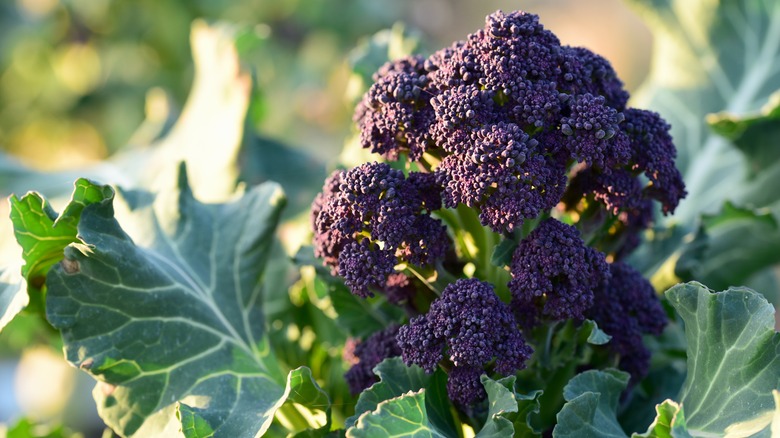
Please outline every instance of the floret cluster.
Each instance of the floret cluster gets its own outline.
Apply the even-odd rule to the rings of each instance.
[[[432,304],[427,314],[416,317],[400,329],[397,338],[405,362],[410,365],[415,363],[431,373],[445,357],[452,366],[448,388],[450,398],[463,406],[485,397],[484,389],[478,380],[486,366],[492,363],[495,372],[504,376],[513,374],[525,367],[525,361],[531,356],[532,350],[526,343],[508,306],[497,297],[491,285],[476,279],[461,279],[447,286],[442,293]],[[453,371],[459,377],[453,381]]]
[[[427,58],[416,56],[389,63],[377,72],[374,83],[357,108],[355,118],[360,128],[362,146],[391,160],[404,156],[432,170],[443,190],[442,199],[447,208],[462,204],[479,209],[482,223],[496,231],[510,231],[561,202],[572,163],[583,163],[595,180],[607,183],[614,179],[626,183],[617,190],[635,190],[634,182],[641,173],[650,183],[639,188],[635,201],[653,199],[661,202],[664,213],[672,212],[685,192],[681,176],[674,165],[675,149],[668,133],[669,127],[656,113],[625,107],[629,97],[608,61],[586,49],[562,46],[556,36],[542,27],[536,15],[517,12],[506,14],[498,12],[487,17],[485,28]],[[611,202],[610,206],[631,210],[634,206]],[[604,185],[601,192],[609,191],[610,185]]]
[[[369,163],[330,175],[312,208],[315,253],[355,294],[365,298],[382,291],[389,302],[400,304],[414,301],[416,288],[405,271],[434,273],[431,278],[457,277],[428,301],[428,313],[416,314],[423,307],[407,306],[408,324],[363,341],[358,364],[346,374],[354,391],[373,383],[370,369],[384,357],[400,355],[407,364],[416,364],[430,372],[440,366],[447,371],[450,399],[465,407],[485,397],[479,378],[482,373],[512,375],[524,368],[532,353],[530,337],[537,326],[557,321],[592,319],[613,338],[608,347],[637,381],[648,371],[649,353],[641,341],[644,334],[660,334],[667,319],[651,284],[622,260],[641,242],[641,232],[651,225],[656,211],[671,214],[687,192],[674,162],[676,151],[666,122],[654,112],[626,107],[629,96],[608,61],[586,49],[561,45],[556,36],[543,28],[535,14],[498,12],[487,17],[485,28],[428,57],[412,56],[387,63],[374,75],[374,82],[355,111],[362,146],[396,164]],[[468,253],[452,241],[469,224],[448,222],[449,230],[439,218],[456,209],[474,209],[483,227],[517,243],[503,284],[511,297],[502,302],[492,285],[468,274],[463,266],[485,261],[469,259],[443,265],[444,256],[466,258]],[[388,333],[396,333],[394,346],[388,345]]]

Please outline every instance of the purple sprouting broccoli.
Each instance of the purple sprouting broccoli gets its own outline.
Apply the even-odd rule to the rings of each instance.
[[[667,323],[667,317],[652,285],[638,272],[629,265],[622,262],[615,262],[610,265],[611,279],[607,285],[596,290],[593,305],[587,313],[587,317],[596,321],[600,328],[613,337],[608,345],[612,351],[620,357],[619,367],[631,374],[634,384],[646,375],[650,361],[650,351],[643,345],[642,335],[660,335]]]
[[[373,77],[374,83],[356,108],[355,119],[359,121],[361,129],[360,142],[370,148],[372,152],[378,153],[389,159],[397,159],[400,153],[408,154],[411,160],[419,160],[430,142],[428,138],[428,127],[433,119],[433,112],[430,106],[427,87],[430,81],[424,66],[425,62],[424,58],[418,56],[405,58],[394,63],[386,64]]]
[[[325,265],[331,267],[332,272],[344,278],[346,284],[354,294],[364,297],[373,295],[372,289],[382,289],[398,262],[407,262],[417,265],[431,264],[444,256],[449,246],[449,240],[445,228],[440,221],[429,216],[430,210],[440,206],[436,201],[436,186],[428,175],[405,177],[403,173],[383,163],[368,163],[347,171],[336,172],[327,179],[322,192],[315,200],[312,210],[312,221],[315,233],[314,240],[315,256],[323,258]]]
[[[655,112],[636,109],[627,109],[625,113],[625,131],[631,140],[633,145],[632,170],[643,173],[649,180],[650,184],[646,190],[648,197],[661,202],[664,214],[672,213],[686,193],[682,177],[674,162],[676,155],[676,149],[669,133],[670,125]]]
[[[502,375],[510,375],[524,368],[526,361],[533,351],[526,343],[508,306],[497,297],[490,284],[474,279],[461,279],[447,286],[439,297],[432,303],[428,313],[412,319],[408,325],[401,327],[397,337],[403,359],[408,365],[417,364],[429,372],[433,371],[439,362],[446,358],[452,365],[448,387],[450,398],[462,405],[469,405],[484,398],[485,394],[478,378],[491,363],[494,371]]]
[[[374,367],[384,360],[384,359],[401,355],[401,351],[396,339],[399,328],[398,324],[393,324],[382,330],[374,333],[363,341],[355,344],[353,349],[349,358],[353,363],[352,367],[345,373],[345,378],[350,388],[351,394],[356,395],[371,386],[379,380],[373,371]]]
[[[520,12],[504,13],[499,11],[487,17],[484,28],[426,58],[412,56],[385,64],[374,77],[375,82],[358,106],[355,117],[360,129],[362,146],[393,160],[405,156],[438,177],[444,206],[453,207],[462,204],[479,209],[481,223],[497,232],[513,231],[524,222],[560,204],[572,166],[578,163],[593,173],[633,178],[641,186],[642,198],[660,202],[664,213],[671,213],[686,192],[674,164],[675,150],[665,122],[654,113],[627,108],[628,94],[608,61],[584,48],[561,46],[557,37],[542,26],[536,15]],[[637,217],[637,210],[611,210],[612,216]],[[642,173],[649,181],[649,185],[638,178]],[[623,240],[637,241],[636,234]]]
[[[545,318],[554,320],[583,319],[586,311],[593,305],[594,291],[609,280],[609,270],[603,254],[585,245],[576,228],[549,217],[541,223],[519,244],[514,253],[511,268],[512,280],[508,283],[512,296],[511,306],[523,327],[533,327]]]

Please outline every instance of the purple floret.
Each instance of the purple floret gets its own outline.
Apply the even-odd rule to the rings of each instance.
[[[509,283],[509,288],[512,294],[512,307],[521,323],[528,328],[541,322],[542,317],[555,320],[576,319],[583,319],[585,313],[593,303],[593,293],[609,276],[608,268],[603,254],[585,245],[576,228],[551,218],[544,221],[520,243],[514,253],[511,268],[512,279]]]
[[[420,56],[401,59],[385,64],[374,77],[375,82],[370,88],[356,109],[355,118],[361,130],[360,140],[363,147],[390,159],[397,159],[401,152],[408,153],[411,160],[417,160],[427,148],[430,142],[427,131],[433,120],[433,112],[429,102],[431,91],[426,91],[429,81],[424,66],[424,60]]]
[[[617,166],[627,164],[630,158],[630,151],[627,139],[621,136],[616,136],[620,129],[619,124],[624,118],[623,114],[606,105],[604,97],[585,94],[579,96],[570,103],[570,116],[561,119],[561,132],[569,138],[569,144],[572,158],[603,170],[608,170]]]
[[[620,367],[632,374],[632,381],[636,382],[646,375],[649,365],[650,353],[642,342],[642,334],[660,335],[668,321],[659,299],[649,281],[629,265],[621,262],[615,262],[610,265],[611,278],[608,284],[596,291],[594,303],[587,316],[597,322],[600,328],[613,337],[608,345],[613,352],[620,356]]]
[[[449,398],[458,405],[463,406],[468,406],[485,399],[487,394],[480,380],[481,375],[484,373],[482,367],[457,366],[452,368],[448,376],[447,387]]]
[[[351,395],[356,395],[368,388],[379,380],[373,371],[374,367],[387,358],[399,356],[401,351],[396,340],[396,336],[399,329],[399,325],[393,324],[384,329],[373,334],[365,340],[357,344],[352,353],[357,361],[345,374],[345,378],[350,388]]]
[[[456,372],[455,383],[451,380],[448,386],[450,397],[454,400],[467,400],[466,404],[477,400],[471,398],[479,381],[479,376],[486,365],[495,359],[495,371],[503,375],[513,374],[525,366],[525,362],[533,352],[526,343],[508,306],[496,296],[491,285],[475,279],[462,279],[446,287],[440,297],[433,302],[427,314],[410,320],[410,324],[401,328],[398,337],[404,361],[409,365],[414,363],[431,372],[445,355],[453,365],[452,372]]]
[[[561,75],[558,82],[562,92],[574,95],[587,93],[604,97],[608,105],[619,111],[623,111],[629,98],[629,94],[624,90],[622,81],[618,77],[611,65],[607,60],[585,48],[578,47],[562,46],[564,60]]]
[[[424,315],[420,315],[411,319],[408,324],[401,327],[398,333],[397,338],[398,344],[402,351],[402,359],[408,365],[416,364],[425,370],[426,372],[431,373],[435,370],[438,364],[444,357],[443,352],[445,345],[445,339],[434,335],[429,322]]]
[[[446,207],[454,207],[461,204],[481,209],[481,222],[496,231],[512,230],[528,218],[534,218],[542,211],[551,208],[559,202],[566,180],[564,169],[539,152],[538,141],[531,139],[518,125],[501,123],[473,131],[471,135],[470,150],[466,153],[449,155],[441,163],[437,171],[440,184],[444,187],[443,200]]]
[[[625,108],[628,96],[610,63],[587,49],[561,46],[557,37],[540,24],[538,16],[522,12],[503,13],[499,11],[488,16],[484,28],[424,59],[420,57],[405,58],[385,64],[375,76],[375,81],[356,111],[363,146],[390,159],[398,159],[403,152],[413,161],[423,161],[422,168],[437,174],[437,181],[443,188],[444,206],[451,208],[463,204],[479,210],[481,223],[497,232],[511,232],[522,223],[557,205],[563,195],[569,169],[579,161],[603,174],[629,170],[634,178],[643,171],[652,184],[643,190],[642,197],[661,201],[665,213],[671,213],[686,192],[674,165],[674,148],[665,123],[653,113]]]
[[[649,197],[661,202],[663,214],[673,213],[679,202],[686,194],[683,179],[674,162],[676,155],[676,149],[669,133],[670,125],[655,112],[636,109],[627,109],[625,115],[624,130],[630,139],[633,156],[633,170],[642,172],[650,181],[651,186],[646,189]]]
[[[343,279],[345,284],[353,294],[365,298],[373,295],[370,288],[385,284],[388,276],[393,270],[395,263],[395,257],[392,252],[373,247],[367,238],[359,242],[351,242],[346,245],[339,255],[338,272]]]
[[[397,263],[406,262],[419,266],[430,264],[444,257],[451,243],[442,222],[429,216],[430,209],[438,206],[435,177],[414,175],[407,180],[402,172],[382,163],[367,163],[345,172],[334,173],[326,182],[322,193],[316,198],[312,208],[312,221],[315,233],[313,241],[315,256],[323,258],[325,265],[330,267],[333,273],[341,276],[354,294],[364,297],[373,295],[372,289],[382,289]]]

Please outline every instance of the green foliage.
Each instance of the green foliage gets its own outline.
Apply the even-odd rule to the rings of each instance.
[[[446,377],[441,370],[432,375],[427,374],[417,366],[407,367],[399,357],[385,359],[374,369],[380,381],[361,393],[355,407],[355,415],[347,419],[346,425],[349,431],[358,423],[362,415],[378,409],[385,402],[402,396],[412,391],[424,390],[425,394],[423,401],[426,420],[430,422],[435,428],[448,436],[452,436],[457,433],[453,417],[449,407],[450,403],[447,397],[445,386]]]
[[[481,381],[487,391],[489,407],[486,423],[475,437],[482,438],[507,436],[524,437],[537,437],[542,433],[532,425],[532,419],[534,415],[539,413],[539,398],[544,391],[537,390],[527,394],[520,394],[515,391],[515,375],[495,381],[483,375]]]
[[[260,281],[284,200],[277,185],[258,186],[231,204],[201,204],[193,198],[183,166],[176,185],[152,197],[148,192],[121,192],[115,208],[110,198],[84,209],[78,228],[79,242],[66,247],[64,260],[51,271],[48,279],[47,318],[63,335],[66,359],[101,381],[94,392],[100,414],[109,426],[124,435],[159,433],[167,428],[177,401],[188,405],[181,418],[190,420],[194,412],[222,436],[253,434],[268,427],[278,399],[283,399],[280,373],[264,339]],[[114,217],[114,208],[122,211],[122,226]]]
[[[558,415],[558,422],[552,434],[556,437],[626,437],[616,417],[616,412],[621,392],[625,389],[629,377],[626,373],[615,370],[606,371],[587,371],[574,377],[564,389],[564,398],[568,401]]]
[[[398,397],[381,402],[374,411],[367,412],[360,416],[354,426],[347,430],[346,436],[350,438],[367,437],[385,437],[404,436],[427,437],[447,437],[435,428],[429,420],[425,401],[427,393],[423,390],[416,392],[410,391]]]
[[[0,434],[6,438],[80,438],[81,434],[74,434],[70,432],[62,426],[55,426],[39,425],[26,418],[22,418],[16,422],[13,426],[4,431],[0,426]]]
[[[686,324],[688,373],[677,402],[668,400],[656,406],[657,418],[641,437],[685,437],[733,433],[737,436],[769,436],[776,413],[775,402],[780,373],[780,335],[774,331],[774,308],[758,293],[746,288],[732,288],[715,294],[699,283],[680,284],[666,292],[666,296]],[[606,436],[626,436],[617,420],[617,399],[628,383],[624,374],[611,371],[588,371],[572,379],[564,394],[568,402],[558,415],[559,422],[554,431],[554,436]]]
[[[778,210],[776,191],[765,189],[774,186],[779,170],[776,163],[778,134],[777,123],[777,97],[768,97],[780,88],[780,44],[780,4],[760,0],[728,0],[714,3],[703,0],[670,0],[666,1],[628,0],[650,26],[654,39],[653,62],[648,79],[633,97],[633,103],[659,112],[671,125],[678,152],[677,164],[684,176],[689,194],[665,225],[675,226],[674,230],[658,230],[647,248],[634,255],[633,260],[649,274],[655,273],[654,281],[659,289],[666,289],[678,280],[672,273],[684,281],[697,280],[719,289],[746,283],[778,261],[775,251],[769,250],[779,242],[776,223]],[[680,236],[691,232],[696,238],[688,245]],[[772,297],[777,291],[765,290]],[[736,209],[744,213],[735,216]],[[735,269],[722,269],[727,265]]]
[[[689,429],[701,432],[720,433],[733,424],[750,419],[772,409],[774,404],[771,389],[779,389],[780,363],[780,336],[775,331],[774,309],[760,294],[745,288],[731,288],[725,292],[713,293],[699,283],[689,283],[670,289],[666,295],[685,323],[688,346],[688,374],[680,396],[680,403],[685,409],[685,417]]]

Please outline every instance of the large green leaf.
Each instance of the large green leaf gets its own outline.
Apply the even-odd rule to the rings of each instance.
[[[94,392],[100,415],[119,434],[143,436],[170,433],[181,428],[173,415],[178,402],[189,407],[205,419],[218,436],[255,436],[267,428],[276,409],[284,402],[284,380],[265,341],[264,320],[261,305],[263,271],[284,200],[277,184],[257,186],[233,202],[225,204],[201,204],[191,195],[183,165],[175,185],[155,196],[145,192],[119,190],[115,203],[111,198],[84,208],[78,227],[79,242],[65,248],[65,259],[51,270],[48,279],[47,318],[62,333],[66,358],[74,365],[93,375],[99,382]],[[114,207],[122,219],[121,227],[114,215]]]
[[[408,436],[421,437],[447,437],[433,426],[429,420],[425,402],[426,394],[425,389],[415,392],[411,391],[398,397],[381,402],[374,411],[367,412],[360,416],[356,424],[347,430],[346,435],[349,438],[371,437],[369,438]]]
[[[780,389],[780,336],[775,331],[774,309],[761,294],[745,288],[731,288],[723,292],[713,293],[700,283],[686,283],[668,290],[666,296],[685,322],[688,345],[688,373],[679,400],[684,409],[687,425],[690,430],[703,433],[721,433],[733,424],[746,421],[762,415],[774,408],[772,389]]]
[[[257,406],[250,404],[245,406],[239,401],[231,414],[235,416],[237,410],[244,418],[235,423],[235,428],[231,430],[223,425],[222,412],[207,408],[203,409],[192,407],[184,403],[179,404],[177,413],[181,422],[183,435],[187,438],[202,438],[216,436],[252,436],[251,431],[244,430],[242,425],[253,424],[257,415]],[[286,405],[294,403],[307,408],[311,411],[320,411],[324,413],[325,421],[319,433],[323,435],[328,431],[330,424],[330,401],[327,394],[322,390],[314,380],[310,369],[306,367],[301,367],[292,371],[288,374],[286,387],[283,396],[278,400]]]
[[[768,0],[627,0],[647,22],[654,37],[652,67],[646,82],[634,95],[631,105],[658,111],[670,122],[678,153],[677,163],[685,178],[688,194],[672,216],[661,221],[663,226],[676,226],[672,233],[660,229],[652,235],[652,248],[634,256],[631,261],[652,277],[657,289],[663,290],[680,281],[697,280],[718,288],[747,283],[778,261],[776,257],[767,257],[767,248],[780,242],[780,233],[766,234],[766,224],[743,217],[737,223],[728,208],[722,207],[727,200],[740,209],[771,207],[777,213],[780,206],[772,207],[780,198],[777,191],[766,189],[780,184],[780,165],[778,147],[777,97],[769,97],[780,88],[780,3]],[[718,264],[724,260],[722,247],[731,248],[730,254],[740,254],[738,269],[723,270]],[[702,213],[730,219],[716,227],[696,227]],[[697,237],[692,246],[686,246],[679,236],[690,233]],[[674,276],[677,259],[683,264],[676,269],[679,278]],[[763,216],[767,211],[753,211],[756,216]],[[743,241],[735,237],[748,236]]]

